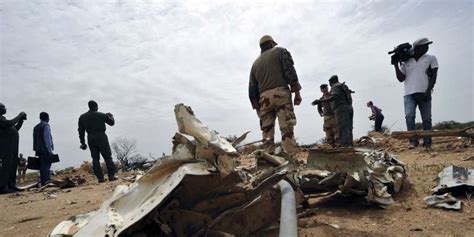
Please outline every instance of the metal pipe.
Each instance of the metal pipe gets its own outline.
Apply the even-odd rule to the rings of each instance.
[[[280,220],[279,237],[298,237],[297,225],[296,202],[295,193],[291,185],[285,180],[281,180],[278,184],[280,188],[281,192],[281,209]]]

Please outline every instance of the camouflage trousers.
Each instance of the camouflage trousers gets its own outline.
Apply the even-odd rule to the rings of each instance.
[[[292,155],[297,152],[297,147],[293,129],[296,124],[296,120],[290,91],[283,86],[262,92],[259,101],[260,107],[257,112],[260,119],[260,127],[262,132],[263,142],[263,146],[266,152],[271,153],[275,153],[274,133],[275,135],[275,121],[278,117],[278,121],[282,138],[281,137],[281,142],[284,149],[288,154]]]
[[[334,146],[337,144],[339,144],[339,138],[337,130],[336,120],[334,115],[330,116],[324,116],[324,123],[323,128],[326,135],[326,143],[331,145]]]

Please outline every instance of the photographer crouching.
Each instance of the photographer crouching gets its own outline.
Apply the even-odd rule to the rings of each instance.
[[[416,107],[418,106],[422,117],[423,130],[432,130],[431,109],[431,94],[437,79],[438,63],[437,58],[432,55],[426,54],[429,48],[429,44],[434,43],[426,38],[420,38],[413,43],[413,50],[408,43],[397,46],[391,53],[395,53],[392,57],[392,63],[394,66],[398,81],[404,82],[404,106],[407,129],[409,131],[415,130]],[[427,149],[431,148],[431,137],[424,137],[423,146]],[[418,139],[413,137],[410,141],[409,150],[418,146]]]

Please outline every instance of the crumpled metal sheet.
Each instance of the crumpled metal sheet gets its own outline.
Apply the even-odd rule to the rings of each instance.
[[[61,223],[51,232],[50,237],[70,236],[72,234],[79,237],[102,236],[107,234],[111,237],[118,236],[121,232],[134,223],[142,218],[152,210],[170,193],[171,193],[186,175],[210,175],[209,166],[205,163],[185,163],[170,158],[168,159],[164,158],[142,177],[134,183],[129,186],[121,185],[117,186],[115,191],[111,198],[105,201],[99,209],[95,212],[88,214],[87,218],[77,219],[73,221],[69,220]]]
[[[394,156],[384,152],[372,151],[370,152],[365,152],[364,155],[369,168],[368,172],[369,174],[368,178],[369,182],[369,191],[367,196],[367,200],[376,203],[383,205],[390,205],[394,203],[391,193],[396,193],[400,191],[404,179],[406,175],[404,164]]]
[[[195,117],[194,113],[190,107],[183,104],[177,104],[175,107],[175,114],[178,126],[179,132],[185,134],[192,136],[202,145],[207,148],[207,147],[211,147],[219,154],[231,154],[238,155],[237,150],[233,147],[231,143],[224,138],[218,135],[216,131],[212,131],[203,123]]]
[[[209,226],[218,231],[231,230],[239,234],[253,231],[266,225],[271,221],[278,218],[269,215],[278,211],[279,203],[274,201],[279,199],[279,195],[272,187],[287,174],[283,166],[264,175],[254,176],[250,179],[242,172],[234,172],[234,156],[238,154],[234,147],[226,140],[215,132],[210,130],[194,116],[191,108],[179,103],[175,108],[176,117],[180,133],[193,136],[196,140],[192,142],[177,132],[173,138],[173,153],[171,157],[162,158],[146,173],[129,186],[121,185],[117,186],[112,196],[104,202],[97,211],[86,214],[76,216],[57,225],[48,236],[54,237],[75,236],[103,236],[114,237],[134,231],[141,226],[144,222],[153,221],[158,213],[159,218],[167,219],[162,213],[169,213],[173,218],[164,224],[158,225],[162,232],[171,233],[171,228],[178,233],[184,233],[184,228],[197,224],[196,217],[205,222],[204,227]],[[221,202],[227,201],[212,211],[221,210],[218,208],[231,208],[219,214],[211,223],[207,213],[198,213],[199,210],[213,207],[208,198]],[[176,205],[166,201],[172,198],[175,201],[182,197],[187,197],[178,211],[165,205]],[[186,209],[189,198],[197,203],[193,210]],[[240,226],[235,223],[234,218],[243,221]],[[225,194],[222,200],[218,199],[220,194]],[[263,208],[267,208],[265,212],[257,211]],[[204,195],[203,200],[195,199]],[[232,201],[238,206],[233,207]],[[155,222],[154,226],[162,222]]]
[[[449,192],[454,192],[463,191],[470,188],[474,189],[474,169],[471,169],[463,167],[454,166],[450,166],[443,169],[437,176],[438,184],[435,188],[431,189],[433,194],[439,194]]]
[[[299,182],[303,190],[307,190],[318,189],[322,191],[327,191],[336,187],[344,194],[353,194],[360,195],[365,194],[368,201],[383,205],[389,205],[394,203],[392,194],[400,191],[402,186],[403,181],[406,176],[405,164],[393,155],[384,152],[365,149],[342,149],[324,150],[321,149],[317,150],[309,150],[308,167],[310,169],[314,168],[331,172],[325,177],[303,175]],[[317,182],[313,182],[316,178]]]
[[[430,206],[448,209],[459,210],[460,210],[462,206],[462,202],[461,201],[457,199],[449,193],[444,193],[446,194],[428,196],[423,199],[428,206]]]
[[[180,132],[194,136],[198,144],[194,144],[181,134],[176,134],[173,138],[173,156],[161,159],[143,176],[129,186],[121,185],[117,186],[112,196],[103,203],[99,210],[62,222],[54,228],[50,235],[54,237],[65,236],[83,236],[87,237],[94,236],[117,236],[123,231],[141,219],[155,208],[173,191],[186,175],[210,175],[212,171],[216,171],[216,166],[212,166],[210,162],[188,163],[186,162],[198,162],[195,158],[197,147],[209,149],[213,157],[219,153],[223,160],[229,160],[228,156],[237,152],[230,143],[215,132],[210,130],[194,116],[190,107],[178,103],[175,108],[175,113]],[[226,162],[219,162],[217,167],[221,166],[225,169],[234,168]]]

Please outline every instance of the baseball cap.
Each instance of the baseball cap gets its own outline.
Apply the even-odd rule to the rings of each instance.
[[[432,40],[431,42],[428,38],[424,37],[425,38],[420,38],[415,41],[414,40],[413,47],[415,47],[421,45],[430,44],[434,42]]]

